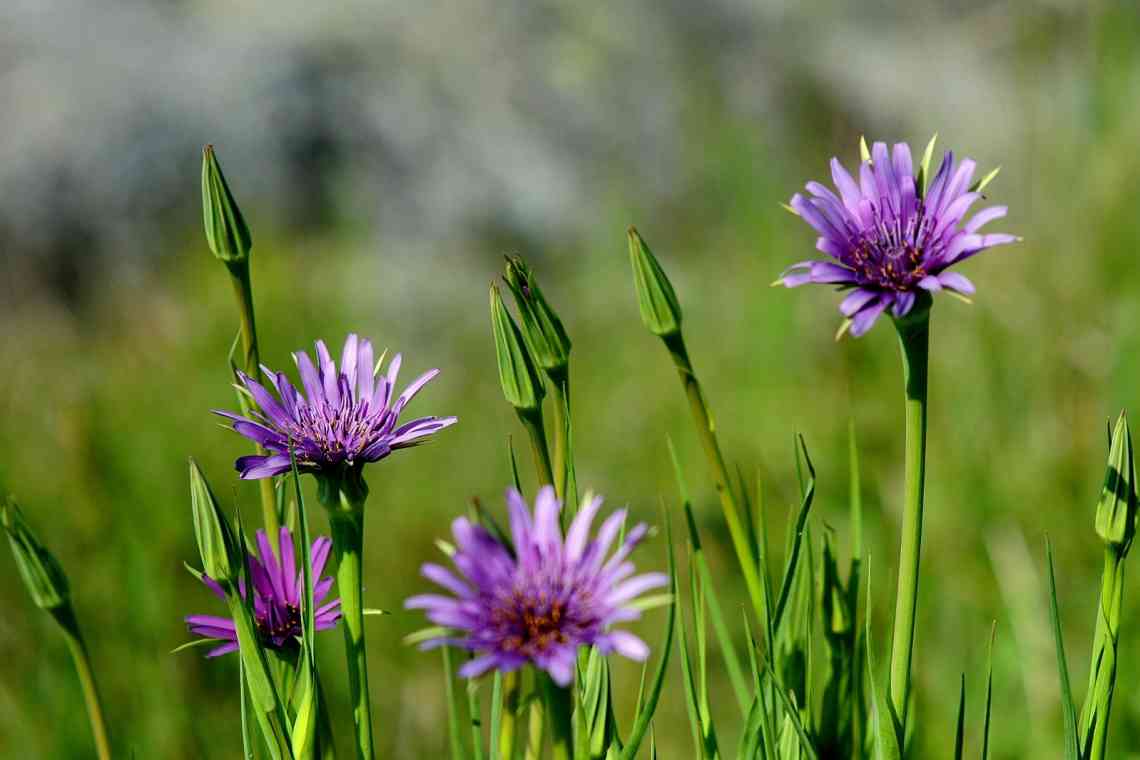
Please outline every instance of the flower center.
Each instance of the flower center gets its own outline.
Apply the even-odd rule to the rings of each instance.
[[[492,623],[500,633],[501,646],[504,652],[516,653],[525,657],[533,657],[544,652],[555,644],[566,644],[569,640],[567,633],[566,605],[562,601],[550,600],[541,594],[538,599],[532,599],[516,591],[508,603],[498,607],[492,612]]]
[[[299,606],[270,601],[266,612],[256,616],[256,628],[263,644],[277,649],[281,649],[295,644],[297,639],[302,633],[302,624]]]

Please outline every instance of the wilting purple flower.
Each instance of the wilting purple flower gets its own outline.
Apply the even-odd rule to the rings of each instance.
[[[293,539],[288,529],[281,527],[279,540],[281,554],[279,562],[263,529],[257,532],[258,553],[249,555],[249,566],[254,590],[253,609],[256,626],[263,646],[279,649],[295,647],[302,634],[301,604],[304,592],[303,571],[297,568]],[[332,577],[320,578],[331,548],[331,539],[322,536],[313,542],[310,554],[316,630],[332,629],[341,616],[340,599],[322,605],[333,583]],[[185,618],[191,632],[205,638],[225,640],[223,644],[209,651],[207,657],[214,657],[238,650],[235,624],[231,619],[206,615],[192,615]],[[217,582],[203,574],[202,581],[223,600],[227,597]],[[240,592],[245,599],[244,583]]]
[[[419,390],[440,372],[434,368],[414,380],[397,398],[394,391],[402,357],[398,353],[389,364],[386,374],[380,374],[370,341],[350,333],[345,343],[338,370],[323,341],[316,341],[317,364],[304,352],[293,353],[305,393],[296,390],[285,374],[261,367],[277,391],[276,398],[265,386],[240,371],[238,377],[259,408],[249,418],[219,409],[214,412],[231,420],[236,431],[267,449],[271,454],[242,456],[235,462],[242,479],[256,479],[274,476],[290,469],[289,447],[293,446],[298,466],[302,471],[321,472],[378,461],[395,450],[422,443],[426,437],[458,421],[456,417],[421,417],[397,427],[398,416]]]
[[[424,646],[457,645],[478,655],[460,668],[461,676],[476,677],[491,669],[510,672],[529,662],[549,673],[563,687],[572,680],[578,647],[595,645],[604,653],[615,651],[634,660],[644,660],[650,651],[643,641],[629,632],[610,629],[612,625],[637,619],[641,612],[630,603],[642,592],[668,584],[665,574],[649,573],[636,576],[628,556],[648,531],[643,523],[633,528],[611,557],[606,556],[624,524],[627,512],[621,509],[606,520],[593,540],[589,539],[591,524],[603,500],[599,497],[586,500],[563,539],[559,521],[561,505],[549,485],[537,495],[533,522],[525,499],[513,488],[506,493],[513,547],[504,545],[483,527],[460,517],[452,525],[456,548],[452,559],[461,576],[435,564],[424,564],[422,574],[455,596],[425,594],[406,600],[407,609],[424,609],[430,621],[453,630],[448,635],[428,641]]]
[[[968,158],[955,165],[952,152],[946,153],[925,194],[917,181],[908,144],[897,142],[889,156],[886,143],[878,142],[871,149],[871,160],[861,163],[856,181],[834,157],[831,162],[831,174],[839,195],[816,181],[805,185],[810,197],[795,194],[789,206],[820,234],[816,247],[832,259],[801,262],[790,267],[778,282],[790,288],[809,283],[836,284],[851,291],[838,307],[849,322],[853,336],[862,336],[888,307],[897,318],[906,315],[914,305],[919,291],[933,293],[945,289],[967,296],[976,290],[971,281],[948,268],[990,247],[1019,241],[1018,236],[996,233],[982,234],[978,231],[989,222],[1006,216],[1006,206],[988,207],[962,223],[971,206],[983,195],[970,187],[976,163]]]

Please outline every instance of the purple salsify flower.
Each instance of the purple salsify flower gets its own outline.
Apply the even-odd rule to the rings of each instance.
[[[424,564],[422,574],[455,596],[428,594],[407,599],[406,608],[424,610],[431,621],[452,631],[422,645],[424,649],[448,644],[466,648],[477,655],[459,669],[462,676],[476,677],[492,669],[509,672],[530,662],[548,673],[562,687],[571,682],[579,646],[597,646],[602,653],[616,652],[635,660],[644,660],[650,651],[644,642],[632,633],[611,629],[612,625],[638,619],[641,612],[630,603],[643,592],[669,584],[667,576],[658,572],[636,575],[628,556],[648,531],[643,523],[634,527],[610,557],[606,556],[625,523],[626,511],[621,509],[606,520],[593,540],[589,538],[590,527],[603,499],[587,498],[564,538],[559,523],[560,504],[552,487],[546,486],[537,495],[533,520],[525,499],[513,488],[507,494],[513,548],[502,543],[484,528],[461,517],[452,523],[456,551],[452,558],[460,576],[436,564]]]
[[[323,341],[316,341],[317,364],[304,352],[294,353],[304,393],[296,389],[284,374],[261,367],[277,392],[276,397],[263,385],[240,371],[238,377],[258,408],[249,418],[220,409],[214,412],[231,420],[234,430],[269,450],[270,454],[242,456],[235,463],[242,479],[259,479],[283,473],[291,468],[289,452],[292,446],[300,470],[319,473],[381,460],[395,450],[421,444],[426,437],[458,421],[456,417],[422,417],[397,427],[398,416],[417,392],[440,372],[434,368],[414,380],[398,397],[394,392],[401,361],[399,353],[392,359],[385,374],[380,374],[370,341],[350,334],[345,343],[338,370]]]
[[[976,163],[968,158],[955,165],[953,153],[948,151],[925,193],[918,183],[908,144],[896,143],[889,155],[886,143],[878,142],[872,147],[870,160],[861,163],[856,181],[834,157],[831,162],[831,174],[839,195],[816,181],[806,185],[810,198],[796,193],[789,203],[792,210],[820,233],[816,247],[832,259],[799,262],[788,269],[777,282],[791,288],[810,283],[836,284],[851,291],[839,306],[853,337],[863,335],[888,308],[895,317],[903,317],[912,309],[920,292],[935,293],[943,289],[968,297],[976,289],[966,277],[948,268],[988,248],[1021,240],[1014,235],[998,233],[982,234],[978,231],[989,222],[1006,216],[1006,206],[987,207],[962,223],[971,206],[983,195],[970,186]]]
[[[281,553],[280,563],[262,529],[257,532],[258,553],[249,555],[249,568],[254,590],[253,611],[257,630],[263,646],[278,649],[295,648],[302,634],[301,604],[304,592],[303,571],[297,568],[293,539],[288,529],[282,526],[279,537]],[[326,630],[334,627],[342,615],[339,599],[323,604],[333,582],[332,577],[320,578],[331,548],[331,539],[321,536],[313,542],[310,555],[316,630]],[[200,636],[225,642],[208,652],[207,657],[214,657],[238,650],[235,624],[231,619],[206,615],[192,615],[185,618],[189,631]],[[227,597],[219,584],[204,574],[200,579],[223,600]],[[240,592],[245,599],[244,583]]]

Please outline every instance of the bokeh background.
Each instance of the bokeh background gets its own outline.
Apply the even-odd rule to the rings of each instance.
[[[69,570],[120,749],[141,758],[233,758],[239,747],[235,662],[169,652],[186,639],[183,614],[216,611],[215,599],[181,568],[195,557],[185,457],[195,455],[218,488],[256,515],[256,487],[236,482],[231,462],[246,446],[207,412],[234,403],[225,359],[237,325],[228,281],[201,238],[198,178],[201,145],[213,142],[254,232],[254,284],[265,363],[284,367],[289,351],[354,330],[403,353],[408,372],[443,367],[415,410],[459,415],[461,422],[432,443],[369,470],[367,602],[396,612],[368,623],[380,757],[441,758],[445,750],[440,659],[400,643],[422,620],[399,611],[403,597],[426,587],[416,570],[473,494],[498,505],[507,479],[506,438],[520,432],[498,389],[485,306],[505,252],[527,255],[571,332],[579,481],[655,522],[660,497],[675,507],[665,436],[677,441],[727,605],[745,600],[668,356],[639,323],[625,254],[625,226],[636,223],[670,272],[685,308],[687,335],[731,460],[761,475],[777,532],[795,496],[792,434],[803,432],[821,473],[817,520],[847,537],[846,430],[854,417],[862,444],[878,630],[886,630],[902,489],[901,382],[893,332],[884,323],[863,340],[834,343],[837,297],[824,289],[769,289],[784,266],[810,253],[813,233],[778,206],[808,179],[825,177],[830,155],[856,161],[858,135],[923,144],[929,136],[1002,171],[990,196],[1011,208],[1003,227],[1026,241],[973,259],[965,269],[980,287],[974,306],[941,298],[934,312],[927,524],[917,658],[918,757],[950,756],[960,673],[967,675],[970,740],[979,745],[987,638],[996,619],[994,757],[1058,757],[1061,725],[1042,571],[1045,534],[1056,541],[1059,591],[1074,682],[1083,693],[1102,555],[1091,522],[1104,465],[1106,416],[1140,408],[1140,143],[1140,15],[1132,2],[779,2],[646,0],[601,4],[489,0],[313,3],[199,0],[8,0],[0,5],[0,479]],[[0,756],[55,758],[91,756],[80,694],[62,641],[25,595],[6,552],[0,559]],[[1127,592],[1111,756],[1140,758],[1140,593]],[[678,672],[657,723],[662,758],[691,756]],[[321,641],[341,739],[349,734],[339,635]],[[713,693],[727,747],[736,741],[733,701],[724,683]],[[661,538],[641,551],[642,565],[664,565]],[[656,644],[663,616],[652,613],[640,631]],[[617,669],[625,696],[636,688],[637,669]]]

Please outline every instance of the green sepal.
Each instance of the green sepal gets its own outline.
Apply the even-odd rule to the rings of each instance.
[[[29,593],[37,607],[50,611],[66,607],[70,604],[70,590],[67,577],[60,564],[29,528],[18,505],[10,497],[0,512],[0,520],[7,535],[20,574]]]
[[[629,250],[641,318],[647,329],[654,334],[663,337],[674,335],[680,332],[682,319],[682,311],[673,287],[650,249],[635,228],[631,226],[628,231]]]
[[[194,459],[190,457],[189,468],[192,513],[196,539],[205,575],[220,583],[233,581],[238,575],[243,553],[230,525],[205,477]]]
[[[212,145],[206,145],[203,150],[202,171],[201,181],[204,229],[208,245],[216,257],[228,265],[247,263],[252,244],[250,231],[223,174]]]
[[[560,318],[546,300],[531,270],[522,258],[517,256],[508,256],[504,278],[512,293],[521,318],[523,335],[537,364],[547,371],[565,369],[568,365],[571,343]]]
[[[501,387],[505,398],[517,411],[533,413],[538,412],[545,394],[544,384],[518,326],[506,307],[497,286],[492,285],[490,291],[491,320]]]

